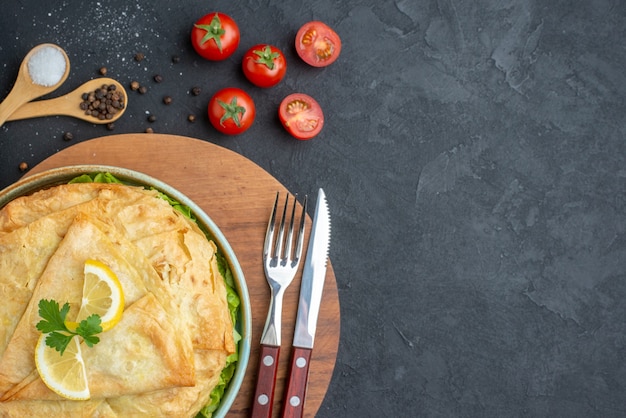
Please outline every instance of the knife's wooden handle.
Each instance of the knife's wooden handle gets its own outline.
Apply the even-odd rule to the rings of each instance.
[[[305,401],[311,353],[311,349],[294,347],[292,356],[287,389],[285,393],[282,415],[284,417],[294,418],[303,416],[304,402]]]
[[[257,380],[254,398],[253,399],[251,418],[269,418],[272,414],[272,410],[274,394],[274,390],[278,366],[280,347],[275,346],[261,345]]]

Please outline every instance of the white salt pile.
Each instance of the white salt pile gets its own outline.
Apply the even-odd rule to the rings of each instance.
[[[66,62],[64,56],[59,49],[51,46],[45,46],[39,50],[29,58],[27,66],[31,78],[35,84],[48,87],[56,84],[60,81],[64,74],[66,69]]]

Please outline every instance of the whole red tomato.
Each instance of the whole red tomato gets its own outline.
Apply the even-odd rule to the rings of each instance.
[[[234,20],[226,14],[214,12],[206,15],[199,19],[194,25],[191,32],[191,40],[193,47],[199,55],[206,59],[215,61],[224,60],[233,54],[239,45],[240,39],[240,32],[238,27]]]
[[[211,99],[208,106],[208,114],[211,124],[219,131],[225,134],[232,135],[240,134],[248,129],[252,124],[255,118],[256,109],[252,98],[244,91],[240,89],[232,87],[228,87],[217,92]]]
[[[318,21],[312,21],[303,25],[296,34],[295,44],[298,55],[308,64],[317,67],[322,67],[332,64],[338,57],[341,50],[341,42],[340,38],[334,30],[322,22]]]
[[[324,116],[320,105],[311,97],[302,93],[294,93],[286,97],[281,103],[279,109],[279,117],[286,130],[294,137],[301,140],[307,140],[312,138],[320,132],[324,124]]]
[[[284,55],[281,50],[274,46],[263,44],[252,46],[244,55],[242,65],[243,72],[247,79],[256,86],[265,88],[274,86],[282,80],[286,73],[287,65]]]

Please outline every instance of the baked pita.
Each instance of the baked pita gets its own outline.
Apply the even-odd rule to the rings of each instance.
[[[3,302],[0,306],[0,316],[2,320],[0,328],[0,360],[13,333],[29,302],[36,284],[54,251],[61,241],[64,232],[58,228],[58,224],[49,218],[44,218],[10,233],[0,235],[0,298]]]
[[[153,190],[115,184],[79,183],[58,186],[16,199],[0,210],[0,295],[7,303],[0,305],[0,335],[0,416],[48,415],[53,416],[193,416],[208,400],[229,355],[236,352],[224,281],[217,269],[216,245],[207,239],[197,225],[175,210]],[[34,362],[34,349],[40,334],[35,325],[39,321],[38,302],[44,298],[70,303],[70,318],[79,309],[82,293],[82,270],[86,259],[98,259],[108,265],[118,276],[125,295],[125,310],[121,320],[114,328],[99,335],[100,343],[83,351],[92,399],[87,401],[64,400],[45,386],[39,377]]]

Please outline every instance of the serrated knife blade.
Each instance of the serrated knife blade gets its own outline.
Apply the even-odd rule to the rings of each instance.
[[[283,417],[299,417],[303,415],[311,353],[312,352],[326,274],[331,231],[330,214],[326,196],[322,188],[319,188],[315,212],[302,276],[299,301],[293,343],[293,349],[287,389],[284,396]]]

